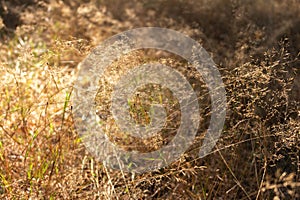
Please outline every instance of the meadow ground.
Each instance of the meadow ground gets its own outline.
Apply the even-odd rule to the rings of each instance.
[[[247,0],[243,1],[231,0],[190,0],[186,1],[176,0],[133,1],[117,0],[46,0],[42,1],[32,0],[2,0],[0,4],[0,144],[0,199],[275,199],[300,199],[300,65],[299,61],[300,37],[300,0]],[[200,43],[211,55],[221,74],[226,89],[227,103],[226,119],[222,134],[214,150],[207,156],[201,159],[197,157],[201,142],[210,118],[210,97],[200,75],[193,69],[186,69],[186,62],[173,54],[144,51],[137,51],[123,57],[112,65],[101,80],[95,102],[105,116],[102,120],[106,126],[114,123],[108,110],[112,84],[117,76],[125,72],[129,67],[153,61],[172,66],[186,76],[199,96],[202,119],[195,142],[179,159],[165,168],[141,174],[127,173],[107,168],[94,158],[85,148],[74,126],[71,100],[74,82],[79,69],[78,64],[102,41],[113,35],[132,28],[145,26],[165,27],[182,32]],[[128,149],[146,152],[159,148],[170,140],[167,136],[177,130],[180,113],[177,101],[168,90],[155,85],[148,88],[143,88],[139,91],[141,95],[133,98],[130,108],[131,115],[138,123],[145,124],[149,123],[149,106],[151,102],[163,103],[168,113],[178,113],[167,119],[166,135],[163,131],[148,142],[131,137],[126,138],[112,127],[106,132],[112,141]]]

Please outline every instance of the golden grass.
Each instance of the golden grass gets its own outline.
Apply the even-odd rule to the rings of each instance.
[[[295,1],[273,1],[269,4],[259,0],[253,6],[251,1],[242,2],[230,1],[180,1],[158,0],[150,2],[140,2],[84,0],[85,1],[52,1],[22,6],[16,3],[14,9],[19,9],[22,23],[16,30],[7,29],[0,20],[0,150],[0,199],[219,199],[295,199],[300,197],[299,141],[300,137],[299,116],[299,73],[299,3]],[[203,134],[207,128],[210,117],[210,101],[207,90],[197,73],[191,69],[186,71],[184,62],[174,55],[150,52],[136,52],[115,62],[102,80],[96,100],[101,116],[106,115],[104,123],[114,123],[107,108],[110,103],[108,98],[111,91],[108,80],[114,81],[116,77],[135,65],[154,61],[170,65],[186,75],[199,96],[202,119],[196,141],[189,150],[171,165],[162,169],[142,174],[131,174],[107,168],[86,151],[76,132],[72,119],[72,105],[70,101],[73,83],[79,70],[77,66],[91,50],[95,46],[105,39],[124,30],[140,26],[161,26],[181,31],[199,41],[211,54],[220,69],[227,93],[228,109],[226,121],[221,138],[212,153],[203,159],[197,157]],[[131,113],[138,123],[147,124],[149,120],[149,102],[163,102],[170,113],[179,113],[175,98],[159,86],[138,91],[143,95],[132,99]],[[150,141],[138,141],[134,138],[126,138],[118,132],[108,130],[107,134],[112,136],[111,140],[128,148],[146,152],[160,147],[169,138],[158,134]],[[168,120],[168,131],[177,129],[177,117]],[[4,1],[3,5],[10,6],[15,2]]]

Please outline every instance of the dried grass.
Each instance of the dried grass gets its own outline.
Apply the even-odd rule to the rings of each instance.
[[[299,141],[300,135],[299,118],[300,114],[299,63],[299,15],[300,5],[297,0],[287,1],[249,1],[180,1],[158,0],[149,2],[105,1],[93,0],[63,1],[31,1],[26,7],[17,0],[1,2],[1,8],[7,7],[5,16],[18,10],[18,25],[15,30],[8,27],[2,13],[0,23],[0,89],[0,199],[295,199],[300,198],[300,152]],[[185,74],[202,96],[199,100],[203,109],[203,119],[196,142],[179,160],[162,169],[138,175],[120,172],[106,168],[86,151],[74,128],[71,114],[72,106],[69,101],[72,94],[72,86],[78,71],[78,63],[89,53],[91,49],[105,39],[123,30],[140,26],[161,26],[181,31],[197,40],[211,53],[221,72],[226,88],[228,103],[228,112],[222,136],[213,152],[202,160],[196,156],[201,143],[201,135],[209,123],[210,102],[198,74],[191,70],[185,71],[185,63],[177,57],[167,54],[157,54],[141,52],[123,58],[115,63],[119,68],[112,67],[106,78],[114,80],[113,74],[124,73],[129,66],[149,62],[149,56],[157,62],[170,65]],[[132,115],[141,123],[147,123],[147,103],[132,106]],[[96,99],[99,106],[110,105],[104,101],[109,95],[109,91],[100,90]],[[154,147],[141,140],[139,146],[131,147],[134,140],[126,144],[128,148],[135,148],[141,151],[148,151]],[[141,91],[144,102],[148,102],[147,95],[151,92],[162,92],[160,87]],[[176,112],[177,106],[172,107],[169,103],[175,100],[167,96],[165,101],[171,112]],[[152,140],[159,147],[166,138],[158,138]],[[170,120],[170,126],[176,129],[176,120]],[[121,135],[119,144],[125,144],[126,140]],[[109,88],[109,84],[104,81],[101,87]],[[112,135],[117,133],[109,131]]]

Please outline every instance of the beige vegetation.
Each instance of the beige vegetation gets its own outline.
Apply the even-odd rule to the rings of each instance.
[[[0,154],[0,199],[300,199],[300,65],[299,61],[300,37],[300,0],[257,0],[253,1],[221,0],[191,0],[187,1],[175,0],[134,1],[116,0],[43,0],[2,0],[0,4]],[[227,98],[227,111],[226,120],[222,135],[213,151],[206,157],[201,159],[197,157],[203,135],[208,125],[210,117],[210,101],[207,89],[200,76],[192,69],[186,70],[186,62],[176,56],[164,52],[138,51],[115,62],[103,78],[95,101],[103,117],[103,123],[109,127],[106,132],[115,143],[131,150],[148,151],[158,148],[167,143],[178,126],[179,111],[177,102],[168,91],[157,86],[141,89],[139,97],[133,98],[130,112],[137,123],[148,124],[149,102],[162,102],[169,113],[177,113],[167,120],[167,128],[147,142],[131,137],[125,137],[117,131],[114,122],[106,108],[110,105],[109,98],[113,77],[123,73],[131,66],[154,61],[172,66],[186,76],[199,96],[199,102],[203,111],[201,115],[202,119],[196,140],[189,150],[171,165],[162,169],[142,174],[132,174],[106,168],[91,155],[86,150],[74,127],[72,119],[72,105],[70,99],[79,64],[94,47],[107,38],[122,31],[141,26],[156,26],[169,28],[183,32],[199,42],[212,56],[220,71],[226,88]]]

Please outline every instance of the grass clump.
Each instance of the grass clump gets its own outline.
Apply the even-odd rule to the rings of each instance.
[[[299,24],[299,3],[295,1],[222,1],[173,1],[165,0],[125,2],[121,0],[115,1],[86,0],[68,1],[29,1],[23,5],[18,1],[5,1],[0,3],[0,78],[0,198],[7,199],[216,199],[296,199],[300,197],[299,143],[300,133],[299,121],[300,95],[299,47],[300,43]],[[124,30],[142,26],[156,26],[169,28],[183,32],[201,43],[212,56],[220,71],[226,88],[227,98],[227,113],[224,129],[215,149],[206,157],[201,159],[197,157],[202,140],[210,120],[210,100],[207,88],[198,73],[193,69],[187,67],[186,61],[165,52],[137,51],[123,57],[113,63],[100,80],[98,93],[94,100],[103,126],[107,127],[106,133],[115,144],[120,145],[125,149],[147,152],[160,148],[171,140],[180,122],[180,112],[178,101],[168,89],[153,84],[141,89],[129,100],[131,117],[139,124],[149,124],[150,103],[160,103],[166,108],[168,117],[164,129],[149,140],[143,140],[125,135],[118,131],[109,109],[111,103],[110,95],[119,76],[135,66],[151,62],[169,65],[185,76],[196,92],[201,110],[201,121],[195,142],[181,157],[169,166],[155,171],[142,174],[131,174],[106,168],[86,151],[73,126],[70,97],[72,96],[72,87],[79,69],[77,64],[97,45],[105,39]],[[8,17],[17,13],[13,21],[7,21]]]

